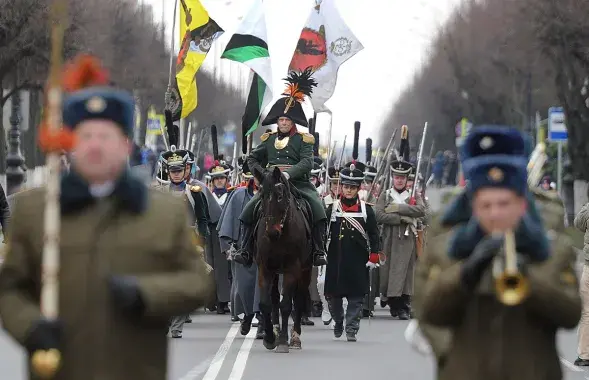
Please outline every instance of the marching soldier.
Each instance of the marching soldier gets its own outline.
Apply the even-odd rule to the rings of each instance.
[[[562,379],[562,372],[556,346],[556,333],[559,328],[574,328],[579,320],[581,309],[577,278],[574,270],[575,256],[569,240],[564,234],[554,234],[549,239],[528,190],[527,173],[528,158],[525,154],[525,139],[520,132],[512,128],[488,127],[479,131],[475,129],[467,139],[462,154],[464,174],[469,183],[463,197],[456,198],[439,220],[443,229],[431,240],[418,267],[416,302],[416,311],[420,324],[436,327],[448,335],[443,350],[438,350],[438,379],[534,379],[540,377],[548,379]]]
[[[411,297],[413,293],[413,283],[416,258],[416,241],[415,236],[411,228],[414,224],[416,218],[421,218],[425,216],[425,207],[421,196],[417,194],[414,203],[411,199],[411,194],[406,188],[407,177],[412,169],[411,164],[405,161],[394,161],[391,165],[393,187],[383,192],[378,199],[375,209],[377,221],[383,225],[382,233],[383,251],[386,257],[386,262],[380,268],[379,272],[381,300],[381,304],[385,302],[389,305],[391,316],[404,320],[409,319],[411,314]]]
[[[263,173],[267,167],[276,167],[280,168],[285,179],[290,181],[310,206],[312,213],[312,219],[313,260],[315,266],[326,265],[325,250],[326,217],[324,208],[316,190],[309,180],[309,176],[313,163],[313,157],[314,135],[297,131],[296,123],[307,128],[308,124],[301,103],[305,96],[310,96],[313,88],[316,84],[310,77],[310,69],[301,74],[290,73],[287,79],[289,83],[286,95],[275,103],[262,125],[278,124],[278,132],[264,133],[261,138],[262,142],[254,149],[248,157],[247,163],[251,170]],[[250,265],[252,258],[253,228],[255,224],[254,211],[260,197],[259,193],[248,204],[240,217],[245,227],[243,238],[247,241],[235,256],[235,260],[240,263]]]
[[[174,150],[162,153],[161,162],[162,172],[166,172],[170,183],[167,187],[159,187],[160,191],[165,191],[184,200],[187,204],[191,218],[188,223],[192,226],[196,225],[197,230],[203,241],[208,237],[209,233],[208,205],[202,187],[197,185],[190,185],[186,178],[185,174],[188,168],[189,155],[187,151],[181,150]],[[172,318],[169,330],[170,330],[172,338],[182,338],[183,324],[192,322],[189,313]]]
[[[207,261],[214,269],[214,273],[217,290],[217,305],[212,308],[219,314],[226,314],[231,312],[229,308],[230,294],[231,288],[230,273],[231,269],[226,255],[222,252],[217,231],[217,222],[211,225],[211,234],[207,244]],[[232,168],[223,161],[223,156],[219,154],[217,138],[217,129],[214,124],[211,128],[211,135],[213,150],[214,165],[209,169],[208,173],[212,187],[212,192],[216,202],[222,210],[233,188],[228,188],[228,178]]]
[[[206,199],[208,208],[207,209],[208,211],[207,218],[210,224],[209,226],[209,230],[212,230],[214,224],[218,222],[221,212],[221,208],[217,202],[215,197],[211,191],[206,185],[206,184],[198,180],[192,176],[193,170],[193,166],[196,165],[195,160],[195,156],[191,151],[187,151],[189,158],[187,161],[186,172],[186,178],[187,183],[191,185],[195,185],[201,187]]]
[[[335,320],[334,335],[337,339],[344,333],[344,321],[343,298],[347,298],[347,309],[345,317],[345,331],[347,340],[355,343],[362,316],[364,297],[369,291],[369,270],[373,269],[379,261],[379,237],[375,214],[371,207],[359,199],[358,192],[364,177],[363,171],[352,165],[341,170],[340,177],[342,188],[342,196],[328,209],[327,213],[330,218],[330,228],[331,242],[329,247],[325,283],[325,295],[327,299],[331,316]]]
[[[341,193],[340,178],[339,179],[340,172],[340,168],[329,167],[327,171],[328,183],[329,181],[328,187],[328,192],[324,195],[323,199],[325,206],[330,206],[333,202],[333,201],[337,199]]]
[[[238,314],[244,314],[240,329],[241,335],[247,335],[253,324],[255,315],[259,321],[263,321],[259,314],[259,299],[260,295],[258,283],[258,273],[257,264],[247,267],[232,260],[231,264],[233,277],[232,287],[231,308],[232,316],[235,321],[239,321]],[[218,231],[222,252],[228,252],[228,257],[235,250],[240,240],[241,224],[239,217],[245,206],[259,190],[259,185],[247,166],[247,161],[242,165],[243,173],[248,179],[247,185],[238,187],[232,194],[223,210],[218,227]],[[263,326],[258,322],[257,339],[263,338]]]
[[[59,320],[49,320],[42,317],[39,302],[42,283],[42,253],[44,237],[45,186],[16,194],[8,240],[6,257],[0,271],[0,312],[3,328],[31,354],[37,351],[57,349],[61,355],[61,364],[55,379],[70,380],[96,378],[165,380],[167,366],[166,337],[162,333],[171,317],[189,312],[203,305],[211,288],[207,267],[194,242],[193,233],[186,222],[187,212],[183,202],[150,189],[141,181],[131,176],[127,164],[132,138],[135,105],[132,94],[108,86],[107,77],[93,58],[87,56],[78,60],[66,73],[64,82],[69,83],[71,92],[66,95],[63,106],[63,122],[76,137],[70,171],[62,176],[60,201],[61,205],[59,296]],[[88,80],[86,87],[75,79]]]

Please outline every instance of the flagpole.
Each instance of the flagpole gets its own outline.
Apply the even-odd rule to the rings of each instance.
[[[332,129],[332,125],[333,115],[331,110],[330,110],[323,112],[329,114],[329,118],[328,137],[327,153],[325,169],[326,171],[326,179],[325,184],[326,189],[329,189],[329,171],[328,173],[329,166],[329,162],[331,155],[331,149]]]
[[[173,23],[171,37],[170,59],[169,62],[169,72],[168,91],[172,90],[171,89],[172,83],[173,61],[175,49],[175,30],[176,26],[177,10],[178,1],[176,0],[174,6],[174,10]]]

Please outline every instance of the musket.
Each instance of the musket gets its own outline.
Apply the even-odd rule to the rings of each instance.
[[[435,144],[435,140],[433,140],[431,145],[430,148],[426,170],[426,174],[425,174],[424,178],[427,182],[427,180],[426,176],[429,174],[431,166],[432,157],[434,150]]]
[[[200,155],[201,148],[201,144],[205,136],[206,130],[204,129],[202,129],[199,136],[197,150],[195,153],[195,160],[197,160]],[[194,148],[196,143],[196,141],[193,141],[192,147],[192,151],[194,152]]]
[[[372,191],[375,184],[379,179],[382,174],[383,176],[383,171],[385,167],[380,163],[379,164],[378,169],[376,174],[375,179],[371,185],[371,186],[368,193],[368,197],[372,196]],[[395,128],[391,137],[383,154],[384,154],[385,157],[388,156],[390,150],[397,132],[398,128]],[[388,168],[390,166],[390,162],[386,167]],[[384,186],[384,183],[381,188],[381,190]],[[382,160],[378,161],[381,162]]]
[[[418,183],[419,177],[420,167],[422,162],[422,158],[426,135],[428,126],[428,122],[425,122],[421,141],[419,149],[417,164],[415,174],[415,180],[412,189],[411,194],[410,203],[415,203],[415,195]],[[410,226],[408,224],[405,231],[405,236],[409,236],[409,230]]]
[[[236,186],[240,182],[238,176],[238,169],[237,148],[237,142],[238,141],[234,142],[233,151],[233,156],[232,161],[233,167],[233,171],[232,186]]]
[[[73,144],[71,132],[62,128],[62,110],[63,90],[62,77],[63,73],[64,35],[68,20],[68,7],[67,0],[54,0],[51,6],[52,27],[50,71],[47,92],[47,122],[42,128],[40,136],[40,145],[46,152],[46,164],[49,172],[45,196],[44,225],[44,242],[42,254],[42,282],[40,302],[41,315],[48,320],[57,320],[59,303],[59,278],[60,254],[59,250],[60,228],[60,151],[71,149]],[[61,364],[61,354],[57,349],[47,350],[39,350],[34,352],[31,358],[32,369],[40,378],[49,379],[54,377]],[[68,137],[70,142],[65,143]]]
[[[188,149],[190,148],[191,136],[192,122],[189,122],[188,128],[186,136],[185,145],[183,148],[184,149]]]

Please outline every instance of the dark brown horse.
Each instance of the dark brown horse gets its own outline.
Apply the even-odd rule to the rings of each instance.
[[[262,186],[261,217],[257,227],[255,249],[255,259],[258,265],[260,292],[260,309],[262,314],[265,337],[263,343],[269,351],[276,348],[276,352],[289,353],[288,330],[288,322],[294,307],[294,326],[291,334],[290,347],[301,348],[301,319],[307,308],[306,296],[311,279],[312,264],[310,235],[306,226],[305,217],[302,210],[306,210],[306,204],[292,194],[294,190],[278,168],[261,173],[254,169],[254,174]],[[279,309],[281,321],[277,337],[272,322],[279,323],[278,318],[273,322],[272,312]],[[277,278],[281,273],[283,277],[282,290],[282,299],[276,297]]]

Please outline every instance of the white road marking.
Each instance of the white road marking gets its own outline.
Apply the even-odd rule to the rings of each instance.
[[[206,368],[206,372],[202,380],[215,380],[221,369],[226,356],[231,346],[233,341],[237,334],[241,324],[233,324],[229,330],[224,341],[219,348],[211,362],[210,360],[210,366],[208,359],[202,362],[192,369],[184,376],[179,380],[195,380]]]
[[[202,374],[206,372],[211,364],[213,357],[210,357],[200,363],[196,366],[191,369],[188,373],[178,380],[191,380],[195,379]]]
[[[249,355],[254,342],[256,333],[256,329],[252,329],[247,335],[244,340],[236,358],[230,375],[228,380],[241,380],[243,376],[246,366]]]
[[[575,372],[584,372],[582,369],[576,366],[567,360],[562,358],[560,358],[561,363],[568,369]]]

